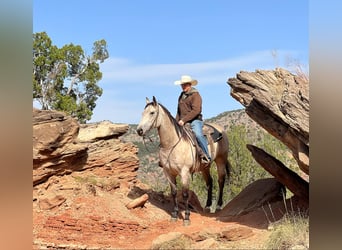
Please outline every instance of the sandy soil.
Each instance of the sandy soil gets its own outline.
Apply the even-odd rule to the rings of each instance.
[[[214,248],[229,249],[261,249],[269,234],[267,219],[259,212],[251,213],[233,221],[226,221],[215,214],[210,213],[206,214],[192,211],[190,218],[192,223],[188,226],[184,226],[181,216],[177,222],[170,222],[170,212],[172,208],[170,198],[155,192],[142,185],[115,187],[97,183],[93,184],[88,181],[82,181],[82,174],[74,173],[70,175],[57,178],[50,178],[49,182],[36,186],[33,192],[33,249],[151,249],[155,240],[162,235],[178,232],[186,237],[191,243],[191,248],[202,249]],[[127,209],[125,204],[146,192],[150,199],[142,207]]]

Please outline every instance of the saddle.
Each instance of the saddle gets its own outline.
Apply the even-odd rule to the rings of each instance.
[[[205,123],[203,127],[203,133],[207,138],[208,141],[209,136],[213,141],[214,142],[220,141],[222,138],[222,133],[216,129],[216,128],[211,125],[207,123]]]
[[[216,128],[211,125],[207,123],[204,123],[202,131],[203,131],[203,135],[206,137],[208,144],[208,148],[211,149],[210,155],[213,156],[214,152],[214,149],[213,144],[216,142],[220,141],[222,138],[222,133],[216,129]],[[186,128],[187,133],[192,143],[196,148],[198,154],[196,155],[201,155],[202,151],[202,150],[197,141],[196,137],[191,128],[189,124],[186,124],[185,128]]]

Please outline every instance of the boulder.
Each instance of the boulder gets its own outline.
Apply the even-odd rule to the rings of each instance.
[[[266,204],[281,200],[283,199],[283,194],[285,195],[285,187],[274,178],[267,178],[265,179],[260,179],[250,184],[243,190],[233,199],[219,212],[217,214],[218,217],[232,217],[241,215],[246,214],[256,209],[261,207]]]
[[[70,173],[75,170],[79,170],[83,168],[87,159],[87,153],[88,147],[84,144],[80,145],[74,143],[77,138],[79,130],[79,126],[77,121],[69,116],[66,116],[64,113],[50,110],[43,110],[33,109],[33,185],[41,183],[47,180],[50,176]]]
[[[285,144],[290,149],[300,168],[304,173],[309,174],[309,83],[306,78],[295,75],[284,69],[278,68],[274,70],[257,70],[253,72],[240,71],[235,78],[230,78],[227,82],[231,88],[231,96],[237,100],[246,107],[246,113],[267,131]]]
[[[114,124],[108,121],[104,121],[97,123],[80,125],[75,119],[61,112],[50,110],[43,110],[33,109],[33,186],[44,182],[52,176],[68,174],[74,171],[81,171],[87,169],[92,169],[94,173],[110,175],[124,183],[134,182],[136,178],[139,160],[137,156],[138,149],[132,144],[123,142],[118,138],[128,131],[129,126],[126,124]]]
[[[297,162],[300,169],[307,175],[309,175],[309,85],[308,78],[299,75],[295,75],[284,69],[278,68],[274,70],[257,70],[254,72],[248,72],[242,71],[233,78],[228,79],[227,83],[231,86],[231,96],[233,97],[246,107],[246,113],[269,133],[282,142],[291,150],[294,158]],[[267,171],[307,204],[309,199],[309,186],[308,181],[303,178],[301,174],[298,174],[291,170],[276,158],[268,154],[264,150],[252,145],[246,145],[251,152],[256,161]]]

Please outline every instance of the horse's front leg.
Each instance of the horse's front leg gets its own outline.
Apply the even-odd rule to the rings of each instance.
[[[182,193],[183,200],[185,203],[185,216],[183,221],[183,225],[186,226],[190,225],[190,217],[189,200],[189,191],[188,193],[189,189],[187,188],[183,188]]]
[[[177,191],[176,180],[176,176],[172,175],[168,170],[168,168],[166,168],[163,166],[162,165],[160,161],[160,164],[163,168],[163,171],[170,185],[172,198],[174,207],[173,211],[171,213],[171,221],[177,221],[179,212],[179,210],[177,198]]]
[[[182,183],[182,197],[185,204],[185,214],[183,222],[183,225],[186,226],[190,225],[190,218],[189,199],[189,190],[190,174],[188,170],[189,169],[183,168],[181,175]]]
[[[177,197],[177,193],[176,178],[172,178],[172,181],[170,183],[172,197],[174,206],[174,210],[171,213],[171,221],[177,221],[179,212],[178,202]]]

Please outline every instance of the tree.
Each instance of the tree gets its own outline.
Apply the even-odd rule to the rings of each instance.
[[[231,176],[229,190],[231,194],[231,198],[235,197],[238,194],[249,184],[256,180],[271,176],[263,168],[259,166],[251,155],[249,151],[245,145],[253,143],[254,140],[261,141],[265,140],[264,139],[265,133],[258,131],[251,131],[257,133],[248,133],[247,128],[241,125],[233,125],[228,133],[228,135],[230,148],[229,157],[232,167],[231,172]],[[274,143],[271,141],[267,141],[267,143]]]
[[[91,119],[93,109],[95,108],[97,99],[102,95],[102,88],[98,87],[98,83],[102,78],[102,73],[100,72],[99,63],[103,63],[109,56],[106,41],[102,39],[94,42],[91,55],[86,55],[81,46],[72,44],[65,45],[61,48],[55,47],[46,32],[42,32],[33,34],[33,98],[39,102],[44,110],[50,109],[61,110],[78,119],[81,124]]]

